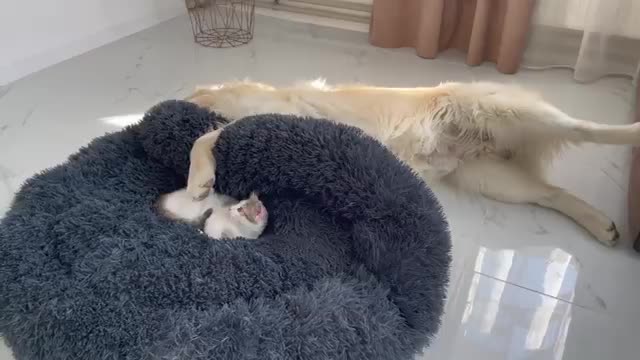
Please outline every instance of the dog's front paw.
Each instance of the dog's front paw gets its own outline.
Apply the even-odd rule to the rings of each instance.
[[[212,162],[204,162],[200,163],[196,162],[191,162],[187,184],[187,193],[192,196],[196,200],[201,200],[207,197],[212,188],[215,183],[215,167]]]
[[[608,226],[604,227],[598,231],[594,233],[594,234],[599,241],[605,245],[611,247],[616,246],[620,236],[615,224],[616,223],[610,222]]]

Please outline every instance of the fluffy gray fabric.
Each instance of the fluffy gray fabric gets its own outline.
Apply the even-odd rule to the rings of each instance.
[[[223,131],[215,151],[218,161],[216,189],[240,199],[257,189],[270,213],[270,224],[261,240],[213,241],[190,226],[161,218],[152,207],[159,195],[185,186],[191,142],[223,120],[187,102],[167,101],[151,109],[140,124],[97,139],[74,155],[66,163],[37,175],[26,182],[0,226],[0,331],[19,359],[409,359],[428,343],[439,327],[448,277],[451,244],[447,224],[432,191],[385,148],[356,129],[324,121],[265,114],[237,122]]]

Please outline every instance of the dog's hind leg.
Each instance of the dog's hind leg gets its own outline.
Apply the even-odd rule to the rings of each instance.
[[[507,161],[488,158],[478,159],[479,160],[466,161],[462,164],[452,173],[445,178],[446,181],[463,190],[478,192],[487,197],[496,200],[509,203],[529,203],[555,210],[568,216],[588,231],[598,240],[608,246],[614,246],[619,236],[614,223],[604,214],[587,203],[563,189],[550,185],[535,175],[532,175],[511,163]]]

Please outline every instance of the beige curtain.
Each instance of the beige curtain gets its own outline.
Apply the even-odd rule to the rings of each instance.
[[[592,81],[604,76],[613,75],[632,77],[635,73],[640,59],[640,1],[634,0],[538,0],[532,23],[530,40],[524,56],[524,66],[535,69],[543,69],[557,67],[567,67],[573,69],[576,80],[585,82]]]
[[[487,60],[495,62],[499,71],[512,74],[518,70],[526,44],[530,22],[532,16],[535,0],[374,0],[370,28],[370,41],[372,45],[389,48],[414,47],[419,56],[427,58],[435,58],[439,51],[450,48],[459,49],[467,53],[466,62],[470,65],[477,65]]]

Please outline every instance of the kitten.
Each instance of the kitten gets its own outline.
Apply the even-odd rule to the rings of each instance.
[[[220,239],[229,239],[238,238],[257,239],[262,233],[267,224],[268,212],[255,193],[251,194],[249,198],[239,201],[231,197],[211,191],[205,199],[196,202],[185,190],[181,189],[161,196],[157,206],[161,213],[169,218],[182,221],[196,226],[211,238]]]

